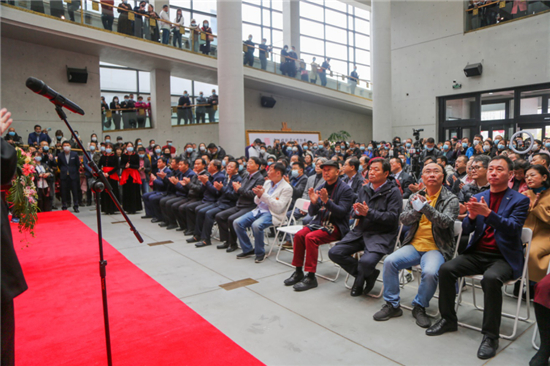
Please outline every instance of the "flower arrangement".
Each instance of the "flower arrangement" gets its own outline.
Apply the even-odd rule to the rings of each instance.
[[[16,146],[17,158],[17,166],[15,175],[12,181],[12,185],[7,196],[7,200],[14,216],[19,218],[18,228],[21,233],[28,232],[34,237],[34,229],[37,219],[37,213],[38,209],[37,202],[38,197],[36,187],[34,183],[35,163],[30,154],[25,152]]]

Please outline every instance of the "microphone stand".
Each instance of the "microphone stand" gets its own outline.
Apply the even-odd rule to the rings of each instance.
[[[122,208],[115,196],[109,182],[97,165],[91,158],[72,128],[68,121],[62,106],[52,101],[55,105],[55,109],[61,120],[64,121],[71,134],[84,154],[88,161],[88,165],[91,169],[94,177],[90,185],[95,197],[99,248],[99,264],[101,283],[105,333],[107,356],[108,365],[112,366],[112,359],[107,299],[106,280],[106,268],[107,262],[104,258],[102,232],[100,195],[103,190],[107,192],[126,221],[139,242],[143,244],[143,239],[131,221]]]

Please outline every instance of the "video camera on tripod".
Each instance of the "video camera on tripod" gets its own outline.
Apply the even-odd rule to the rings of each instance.
[[[414,140],[412,148],[409,151],[411,162],[411,172],[418,181],[420,174],[421,167],[419,161],[420,155],[422,151],[422,147],[419,140],[420,138],[420,132],[424,132],[424,129],[414,129],[413,127],[413,132]]]

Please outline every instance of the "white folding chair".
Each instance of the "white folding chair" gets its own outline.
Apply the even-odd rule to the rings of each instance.
[[[525,257],[524,266],[522,271],[522,275],[518,278],[513,280],[508,281],[503,285],[511,285],[518,281],[521,281],[520,289],[529,281],[528,272],[528,261],[530,248],[533,234],[531,229],[527,228],[523,228],[521,237],[522,243],[528,243],[524,253]],[[516,336],[518,321],[527,321],[530,316],[530,302],[526,300],[526,317],[519,317],[522,299],[522,296],[518,296],[515,315],[502,312],[502,316],[514,319],[514,324],[512,333],[509,335],[500,334],[500,338],[511,340]],[[477,286],[473,283],[475,280],[480,281],[483,279],[483,275],[475,275],[471,276],[462,277],[458,282],[459,290],[455,307],[456,312],[459,306],[465,279],[468,278],[472,279],[472,287],[473,304],[476,310],[484,311],[483,307],[477,305],[476,301],[475,292]],[[482,329],[480,328],[469,324],[458,322],[460,326],[479,331]],[[526,286],[526,298],[529,299],[529,286]]]
[[[272,252],[274,247],[276,244],[281,245],[283,244],[279,242],[279,233],[280,233],[279,229],[285,226],[289,221],[286,220],[286,213],[287,213],[292,202],[290,199],[289,201],[284,212],[285,212],[285,219],[278,225],[277,226],[273,225],[265,229],[265,234],[266,233],[272,228],[276,231],[275,236],[272,241],[270,245],[270,249],[268,254],[267,254],[266,258],[270,256]],[[284,238],[284,233],[283,236]]]
[[[532,338],[532,345],[534,349],[539,350],[540,346],[536,344],[536,342],[538,331],[538,325],[539,324],[535,323],[534,332]],[[550,274],[550,266],[549,266],[547,271],[547,275]]]
[[[456,238],[456,243],[454,252],[452,258],[455,258],[457,255],[460,242],[462,234],[462,222],[458,220],[454,222],[454,235]],[[420,286],[421,276],[421,266],[416,264],[413,268],[413,272],[416,272],[417,274],[416,278],[419,286]],[[400,306],[408,310],[412,310],[413,308],[412,306],[401,304]],[[439,314],[438,308],[435,314],[426,314],[430,316],[435,317]],[[437,294],[433,297],[438,298]],[[403,288],[406,284],[401,287]]]
[[[277,238],[280,232],[282,235],[282,240],[284,240],[285,234],[294,235],[304,228],[304,226],[297,224],[297,220],[294,216],[296,209],[307,212],[311,201],[301,198],[296,201],[290,217],[288,221],[286,226],[284,226],[277,228]],[[276,261],[278,262],[292,267],[292,264],[284,261],[279,258],[280,253],[283,249],[282,243],[278,243],[279,246],[276,257]]]

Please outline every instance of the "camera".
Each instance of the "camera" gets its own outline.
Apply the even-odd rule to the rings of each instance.
[[[424,132],[424,129],[413,129],[413,135],[415,139],[413,144],[413,148],[409,151],[411,158],[411,171],[414,176],[418,178],[420,175],[420,171],[421,169],[419,160],[422,149],[419,139],[420,139],[420,132]]]

